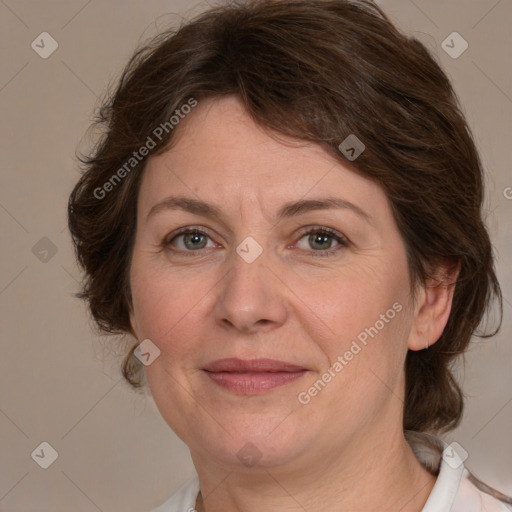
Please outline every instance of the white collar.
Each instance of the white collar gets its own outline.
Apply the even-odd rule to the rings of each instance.
[[[460,484],[465,470],[463,462],[453,447],[441,440],[428,434],[410,431],[405,431],[405,436],[416,456],[426,469],[437,476],[436,482],[421,512],[447,512],[451,511],[458,493]]]

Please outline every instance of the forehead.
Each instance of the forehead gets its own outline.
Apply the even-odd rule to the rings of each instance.
[[[279,170],[295,170],[317,164],[322,161],[329,165],[334,164],[334,159],[317,144],[309,143],[274,133],[256,124],[246,111],[242,103],[234,96],[218,98],[210,98],[201,101],[195,109],[176,127],[171,147],[162,159],[158,156],[149,159],[149,165],[162,163],[158,161],[163,160],[168,164],[177,167],[188,165],[198,170],[215,168],[217,170],[238,171],[237,176],[267,173],[271,175],[277,175]]]
[[[253,199],[268,205],[304,198],[335,195],[343,199],[364,204],[369,213],[377,214],[379,209],[388,208],[387,198],[379,185],[336,158],[319,145],[273,134],[256,124],[247,113],[240,101],[234,97],[203,100],[176,128],[172,144],[166,152],[148,159],[145,170],[139,197],[141,211],[147,213],[154,204],[172,193],[210,200],[218,203],[222,207],[234,202],[249,202]]]

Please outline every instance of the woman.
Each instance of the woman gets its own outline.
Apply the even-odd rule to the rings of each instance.
[[[434,437],[457,426],[463,411],[462,393],[450,369],[455,358],[464,352],[493,298],[501,305],[501,292],[493,268],[492,247],[482,219],[482,166],[449,80],[420,43],[400,33],[377,6],[369,1],[263,0],[230,4],[209,10],[175,32],[163,33],[132,57],[112,98],[105,103],[100,118],[106,129],[69,201],[69,223],[79,262],[88,274],[83,293],[98,324],[106,332],[129,333],[137,340],[124,360],[123,375],[135,388],[147,383],[164,420],[189,447],[197,475],[156,511],[348,510],[352,511],[505,511],[512,500],[480,483],[463,465],[464,454]]]

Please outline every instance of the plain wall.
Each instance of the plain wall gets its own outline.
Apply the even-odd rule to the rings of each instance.
[[[1,345],[0,372],[0,512],[108,511],[143,512],[165,500],[194,472],[187,449],[162,420],[151,399],[133,393],[120,377],[118,340],[95,335],[84,304],[72,296],[79,288],[80,273],[75,264],[66,221],[67,197],[79,177],[75,154],[108,82],[116,78],[139,41],[207,6],[182,0],[114,1],[44,1],[6,0],[0,3],[1,76],[0,97],[2,136],[0,206],[2,268],[0,278]],[[512,305],[512,189],[511,154],[512,114],[511,34],[512,2],[505,0],[437,0],[431,1],[387,0],[380,3],[395,22],[429,46],[451,78],[471,125],[486,168],[488,223],[496,250],[498,273],[505,297],[503,330],[493,339],[473,342],[462,377],[467,395],[467,406],[462,425],[445,439],[458,442],[469,454],[466,464],[486,482],[512,494],[512,326],[511,319]],[[458,59],[451,58],[440,45],[452,31],[458,31],[470,45]],[[45,440],[58,452],[58,459],[47,469],[40,468],[30,455]],[[58,49],[45,60],[30,45],[45,30],[58,42]]]

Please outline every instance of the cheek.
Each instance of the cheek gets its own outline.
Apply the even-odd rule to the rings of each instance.
[[[148,257],[146,262],[141,259],[134,259],[131,276],[131,283],[134,314],[133,318],[137,328],[137,335],[140,340],[147,338],[151,339],[161,350],[163,356],[176,356],[190,345],[190,339],[195,336],[194,332],[204,324],[205,318],[200,319],[201,312],[208,301],[209,292],[213,291],[215,284],[214,276],[204,274],[196,275],[189,273],[170,272],[168,268],[154,263]]]
[[[393,389],[402,373],[408,335],[411,325],[412,313],[408,307],[409,284],[405,266],[400,265],[401,259],[397,257],[394,263],[373,261],[355,268],[347,267],[331,275],[327,282],[319,282],[314,287],[309,280],[296,289],[297,296],[306,298],[302,311],[309,311],[308,316],[317,320],[309,323],[309,335],[324,354],[324,373],[330,368],[336,375],[329,387],[333,394],[326,393],[325,400],[338,400],[342,395],[346,403],[356,402],[363,396],[374,397],[378,400],[385,394],[389,394],[388,384]],[[360,407],[354,403],[353,408]]]
[[[331,273],[323,279],[299,279],[292,284],[296,296],[301,298],[303,311],[310,310],[309,316],[318,318],[315,327],[320,325],[321,329],[313,332],[325,334],[325,340],[329,345],[329,352],[343,350],[347,343],[378,322],[379,331],[390,331],[389,326],[400,316],[397,312],[398,306],[393,309],[393,304],[398,303],[402,305],[407,295],[407,280],[391,266],[375,261],[371,261],[366,264],[349,265]],[[380,315],[384,315],[383,321]]]

